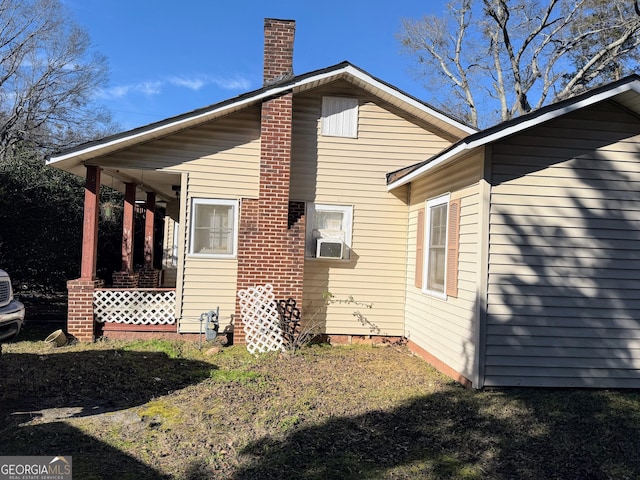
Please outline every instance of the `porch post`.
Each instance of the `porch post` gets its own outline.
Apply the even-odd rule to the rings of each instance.
[[[67,281],[68,295],[68,306],[67,329],[69,334],[81,341],[93,341],[95,337],[95,328],[93,312],[93,291],[103,285],[103,281],[96,278],[97,242],[98,232],[100,176],[101,170],[99,166],[87,166],[84,206],[84,211],[81,265],[81,275],[79,279]]]
[[[145,216],[145,230],[144,253],[144,267],[147,271],[153,269],[154,257],[154,233],[155,211],[156,198],[154,192],[147,192]]]
[[[160,275],[161,271],[154,269],[154,232],[155,214],[156,196],[154,192],[147,192],[145,211],[145,225],[144,248],[144,266],[139,277],[139,288],[157,288],[160,284]]]
[[[136,183],[126,183],[123,218],[122,252],[122,262],[121,271],[130,273],[133,272],[134,229],[135,196],[136,188]]]
[[[94,166],[88,166],[87,169],[84,202],[84,211],[81,266],[81,273],[80,278],[94,280],[96,273],[97,251],[98,225],[100,198],[99,192],[101,171],[100,167]]]
[[[136,288],[138,285],[138,274],[133,271],[134,234],[135,206],[136,183],[129,182],[125,184],[125,193],[123,213],[123,222],[121,255],[122,259],[120,272],[114,272],[113,277],[113,288]]]

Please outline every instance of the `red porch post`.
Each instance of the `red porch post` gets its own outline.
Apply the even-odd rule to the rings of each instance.
[[[95,288],[102,286],[103,281],[96,279],[97,244],[98,232],[98,224],[100,200],[99,194],[101,169],[96,166],[87,166],[84,206],[83,235],[81,265],[81,275],[79,279],[67,281],[68,295],[68,310],[67,327],[68,333],[81,341],[93,341],[95,337],[93,310],[93,292]]]
[[[98,224],[100,200],[100,193],[99,195],[101,170],[98,166],[88,166],[87,171],[85,191],[84,207],[83,233],[81,267],[81,279],[95,279],[97,256]]]
[[[134,228],[135,197],[136,187],[136,183],[126,183],[123,220],[122,251],[122,259],[121,272],[133,272],[133,252],[134,246],[133,242]]]
[[[113,273],[113,286],[116,288],[136,288],[138,285],[138,276],[133,270],[134,234],[135,206],[136,184],[131,182],[125,184],[125,195],[123,213],[122,248],[121,252],[122,258],[121,271]]]
[[[144,249],[144,267],[140,273],[139,284],[139,288],[157,288],[160,283],[160,270],[154,269],[154,233],[155,213],[156,197],[154,192],[147,192],[145,208],[145,226]]]
[[[155,194],[154,192],[147,192],[147,195],[145,207],[145,230],[144,253],[144,265],[145,269],[153,269],[154,236],[155,208],[156,201]]]

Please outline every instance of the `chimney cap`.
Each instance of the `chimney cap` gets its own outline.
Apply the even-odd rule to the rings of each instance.
[[[271,85],[293,77],[293,48],[295,33],[295,21],[270,18],[265,18],[264,23],[264,49],[263,86]]]
[[[268,17],[264,19],[265,21],[266,22],[264,23],[276,21],[274,22],[292,23],[295,24],[295,20],[293,19],[284,19],[272,18]]]

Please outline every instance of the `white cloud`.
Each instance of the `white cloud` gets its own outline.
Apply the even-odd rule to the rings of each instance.
[[[168,78],[169,83],[175,86],[184,87],[196,91],[200,90],[207,82],[201,77],[187,78],[183,76],[174,76]]]
[[[221,88],[229,90],[248,90],[250,87],[250,81],[246,79],[237,77],[236,78],[224,79],[216,78],[212,80],[212,84],[213,83]]]
[[[251,84],[249,80],[240,77],[230,78],[224,78],[208,75],[195,75],[191,76],[183,75],[174,75],[161,80],[146,81],[133,84],[123,85],[119,85],[100,90],[96,94],[97,98],[104,100],[111,100],[120,99],[128,95],[135,94],[141,94],[147,96],[159,95],[167,85],[182,88],[186,88],[196,92],[207,86],[212,85],[216,86],[225,90],[248,90]]]
[[[160,94],[162,90],[162,82],[158,81],[148,81],[140,83],[127,85],[121,85],[110,87],[106,89],[102,89],[97,92],[98,99],[111,100],[122,98],[131,93],[140,93],[148,96]]]
[[[145,95],[149,96],[154,95],[161,93],[163,85],[163,82],[157,81],[147,81],[137,85],[136,90],[139,91]]]
[[[209,85],[213,85],[226,90],[245,90],[249,88],[250,84],[248,80],[239,77],[233,78],[221,78],[216,76],[206,75],[196,75],[192,77],[182,76],[173,76],[168,78],[169,83],[175,86],[188,88],[192,90],[197,91],[203,87]]]

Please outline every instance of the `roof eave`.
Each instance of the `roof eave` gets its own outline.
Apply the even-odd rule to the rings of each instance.
[[[444,127],[457,137],[462,137],[476,132],[475,129],[453,119],[411,96],[381,81],[347,62],[343,62],[335,66],[294,77],[287,81],[244,94],[238,97],[197,110],[99,140],[76,146],[50,156],[46,164],[54,166],[66,161],[74,160],[74,164],[112,153],[124,148],[146,142],[208,121],[259,102],[267,98],[289,91],[298,92],[315,83],[339,78],[344,76],[358,79],[404,103],[421,111],[439,125]]]
[[[574,98],[558,103],[555,108],[551,105],[520,118],[513,122],[507,121],[502,129],[499,125],[477,133],[459,141],[450,148],[435,156],[421,167],[408,173],[401,177],[388,183],[386,191],[391,191],[409,183],[436,168],[453,161],[471,150],[488,144],[559,117],[605,100],[609,100],[621,94],[632,91],[640,95],[640,77],[634,75],[621,83],[616,81],[611,88],[598,88],[591,92],[587,92]]]

